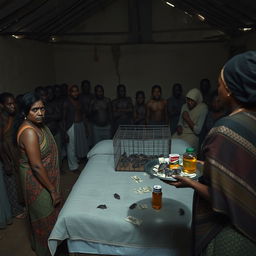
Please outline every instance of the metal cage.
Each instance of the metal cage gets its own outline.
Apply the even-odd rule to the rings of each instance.
[[[144,171],[144,166],[146,162],[151,159],[154,159],[160,156],[168,156],[170,151],[170,141],[171,136],[170,129],[168,125],[155,125],[151,126],[137,125],[120,125],[113,139],[114,153],[115,171]]]

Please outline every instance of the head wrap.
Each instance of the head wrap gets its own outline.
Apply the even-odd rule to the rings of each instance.
[[[223,79],[227,86],[230,90],[235,98],[240,101],[244,103],[256,103],[256,51],[249,51],[242,54],[237,55],[230,59],[225,65],[223,69]]]
[[[202,94],[201,93],[199,89],[195,88],[191,89],[186,95],[186,97],[191,99],[197,102],[197,104],[201,103],[203,100]]]
[[[75,84],[71,84],[73,85],[68,85],[68,94],[70,95],[72,91],[73,88],[78,88],[79,90],[79,87]]]

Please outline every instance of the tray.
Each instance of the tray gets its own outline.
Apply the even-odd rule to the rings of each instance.
[[[159,163],[158,159],[154,159],[147,162],[145,166],[145,171],[151,175],[151,176],[156,177],[162,180],[171,181],[178,181],[175,178],[171,177],[165,177],[157,175],[153,169],[155,165],[159,164]],[[181,176],[187,177],[192,179],[194,180],[198,180],[199,177],[202,176],[202,171],[203,167],[202,163],[198,162],[197,161],[197,166],[196,173],[194,175],[188,174],[182,171],[181,174]],[[181,167],[182,169],[182,164]]]

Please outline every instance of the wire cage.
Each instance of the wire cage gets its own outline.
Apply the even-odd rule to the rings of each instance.
[[[120,125],[113,139],[114,153],[115,171],[144,171],[144,166],[149,160],[157,158],[161,156],[168,156],[170,151],[171,136],[170,129],[169,125],[154,125],[150,126],[138,125]]]

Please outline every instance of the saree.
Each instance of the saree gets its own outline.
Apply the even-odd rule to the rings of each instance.
[[[256,122],[256,112],[241,112],[230,116],[220,119],[210,131],[205,140],[202,149],[205,160],[205,164],[203,176],[201,182],[209,186],[211,198],[211,202],[204,200],[195,193],[194,204],[194,216],[193,220],[195,252],[196,255],[228,255],[223,252],[228,250],[230,255],[240,255],[236,249],[236,254],[232,252],[236,247],[243,252],[242,255],[256,255],[256,186],[256,174],[255,170],[256,156],[256,136],[255,132]],[[234,237],[236,237],[240,243],[235,242]],[[217,245],[222,241],[222,246]]]
[[[60,205],[54,208],[53,205],[51,195],[42,185],[31,168],[29,161],[25,152],[21,149],[21,154],[19,170],[25,201],[28,213],[28,220],[30,228],[32,249],[34,250],[38,256],[46,256],[50,255],[47,242],[48,238],[57,218],[60,209]],[[59,190],[59,181],[60,183],[58,160],[58,153],[56,144],[52,135],[48,128],[45,125],[41,130],[41,134],[37,133],[39,138],[39,142],[42,162],[47,172],[48,177],[51,183]],[[30,126],[25,126],[18,131],[17,141],[21,133],[27,128],[35,129]]]

